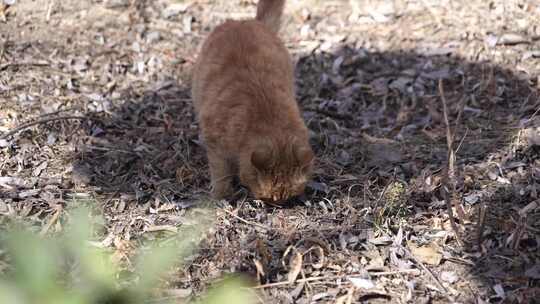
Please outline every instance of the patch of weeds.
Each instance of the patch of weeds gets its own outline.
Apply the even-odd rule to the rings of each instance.
[[[407,204],[408,198],[406,186],[403,182],[395,181],[388,185],[382,196],[383,205],[376,211],[375,220],[375,226],[381,229],[384,227],[388,227],[389,224],[398,224],[406,220],[406,216],[410,214],[410,209]]]
[[[204,232],[208,230],[207,221],[194,218],[193,223],[202,223],[188,226],[187,231],[181,231],[174,237],[154,240],[143,245],[144,249],[138,254],[131,273],[126,277],[120,279],[120,269],[110,252],[98,246],[92,246],[89,241],[95,236],[95,226],[99,226],[99,217],[84,208],[69,211],[69,222],[63,234],[50,237],[43,237],[24,228],[9,230],[0,240],[0,255],[7,256],[7,269],[0,274],[0,303],[43,303],[47,304],[58,303],[88,304],[117,303],[184,303],[165,297],[157,302],[156,297],[159,289],[170,270],[193,252],[204,236]],[[220,285],[212,289],[208,295],[201,297],[197,303],[221,303],[225,300],[234,299],[233,303],[252,303],[251,294],[243,287],[244,283],[237,279],[227,279]]]

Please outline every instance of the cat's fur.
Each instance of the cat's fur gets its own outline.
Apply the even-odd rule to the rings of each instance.
[[[308,141],[308,131],[302,118],[294,94],[293,64],[286,48],[277,35],[285,0],[260,0],[257,9],[257,16],[255,20],[234,21],[230,20],[219,26],[212,32],[204,43],[194,69],[192,94],[203,140],[206,146],[212,185],[212,193],[215,198],[224,198],[232,193],[232,180],[235,175],[239,176],[241,183],[249,188],[251,192],[256,198],[275,203],[281,203],[294,196],[302,194],[312,169],[313,153]]]

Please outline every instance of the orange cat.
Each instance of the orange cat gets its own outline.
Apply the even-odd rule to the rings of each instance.
[[[230,20],[217,27],[206,40],[194,68],[192,95],[203,140],[206,146],[212,185],[212,193],[215,198],[224,198],[233,193],[232,184],[233,177],[237,175],[243,185],[247,186],[256,198],[274,203],[281,203],[294,196],[302,194],[311,171],[314,156],[308,141],[308,131],[302,118],[294,94],[293,64],[286,48],[277,35],[285,0],[259,0],[256,20],[234,21]]]

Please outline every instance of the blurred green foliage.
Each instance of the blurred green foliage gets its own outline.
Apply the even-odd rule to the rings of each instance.
[[[147,245],[138,256],[134,271],[128,278],[120,277],[120,268],[111,260],[111,252],[91,245],[88,241],[94,233],[96,217],[82,207],[70,213],[70,225],[65,229],[66,233],[55,237],[42,237],[25,229],[11,229],[0,236],[0,257],[8,257],[8,269],[0,274],[0,303],[21,304],[68,304],[173,303],[184,303],[186,299],[171,299],[157,300],[156,291],[167,274],[195,249],[208,227],[203,220],[193,222],[200,223],[191,227],[189,231],[181,231],[172,238],[158,239]],[[243,281],[233,278],[224,280],[218,285],[197,299],[197,303],[205,304],[222,303],[226,301],[233,303],[253,303],[252,293],[246,288]]]

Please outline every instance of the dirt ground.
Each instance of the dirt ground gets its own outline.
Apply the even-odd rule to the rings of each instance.
[[[281,35],[297,63],[297,94],[317,157],[317,167],[305,199],[277,209],[245,197],[236,202],[215,202],[217,221],[198,250],[165,285],[164,292],[181,300],[194,297],[226,273],[241,273],[255,279],[261,303],[537,303],[540,298],[540,114],[540,5],[535,1],[474,0],[318,1],[289,0]],[[84,0],[40,1],[20,0],[0,14],[0,226],[12,218],[23,219],[38,231],[52,234],[62,231],[62,213],[82,200],[92,202],[104,213],[106,231],[99,243],[112,251],[125,253],[144,239],[191,224],[185,217],[207,201],[209,186],[207,166],[190,103],[190,74],[200,44],[209,31],[227,18],[249,18],[254,15],[255,1]],[[452,209],[460,232],[456,239],[443,196],[448,157],[447,136],[439,80],[443,83],[449,124],[455,131],[456,200],[463,207]]]

